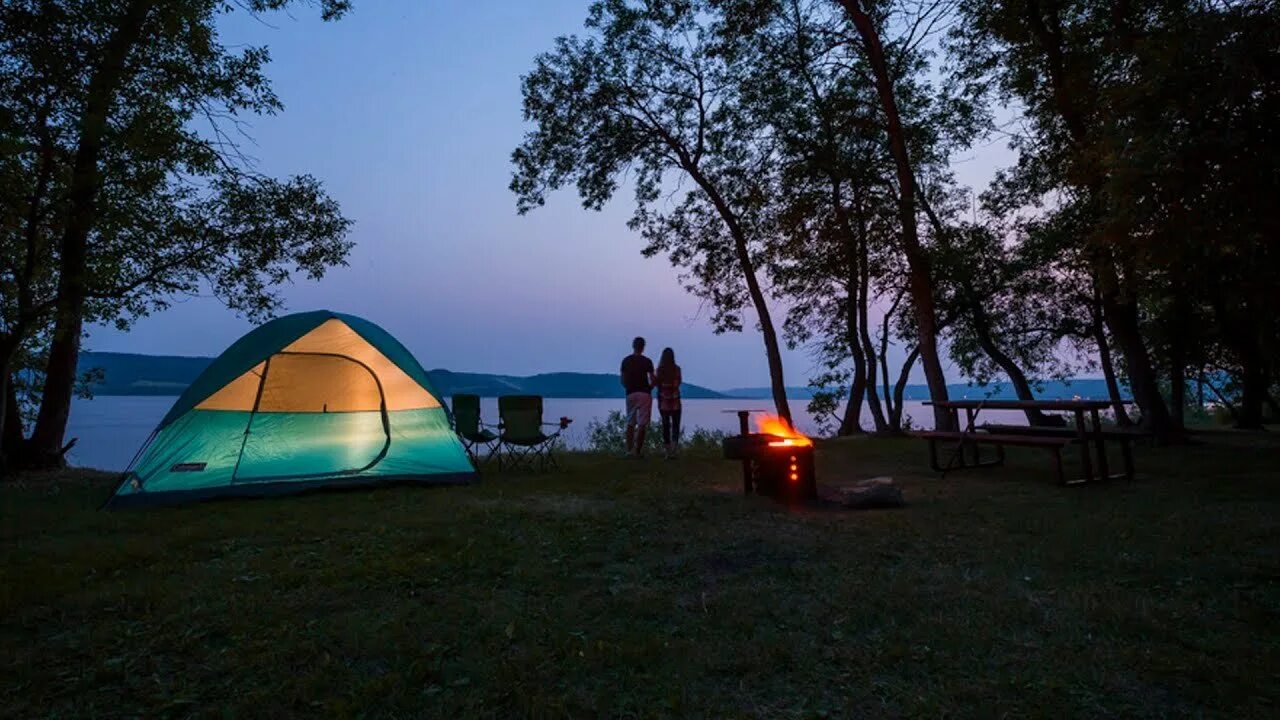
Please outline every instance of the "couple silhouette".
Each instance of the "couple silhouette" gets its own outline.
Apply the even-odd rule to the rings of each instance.
[[[681,407],[680,390],[682,376],[680,367],[676,364],[674,352],[670,347],[663,349],[657,368],[644,353],[646,343],[644,337],[636,337],[632,343],[633,352],[622,360],[620,371],[620,379],[626,395],[625,411],[626,419],[626,455],[638,458],[642,456],[648,426],[651,420],[654,388],[657,388],[659,412],[661,419],[665,457],[671,459],[676,456],[680,438]]]

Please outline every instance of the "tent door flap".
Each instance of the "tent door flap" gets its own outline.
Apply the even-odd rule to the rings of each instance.
[[[246,428],[242,449],[231,482],[242,483],[355,475],[371,468],[386,456],[391,440],[385,395],[379,379],[368,366],[352,358],[338,354],[282,352],[272,356],[264,366],[255,404]]]

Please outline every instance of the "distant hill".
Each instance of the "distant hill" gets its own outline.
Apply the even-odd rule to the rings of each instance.
[[[213,360],[207,357],[161,356],[103,352],[82,352],[79,359],[79,370],[83,372],[98,368],[104,373],[102,381],[94,384],[92,390],[95,395],[179,395]]]
[[[428,371],[432,383],[440,394],[471,393],[489,397],[507,394],[530,394],[553,398],[615,398],[620,396],[621,389],[617,375],[567,372],[538,374],[531,376],[515,376],[457,372],[441,369]],[[682,396],[691,399],[706,399],[725,398],[724,394],[701,386],[684,383],[681,389]]]
[[[1092,399],[1108,399],[1108,394],[1104,380],[1097,378],[1079,378],[1068,381],[1046,381],[1035,392],[1036,397],[1042,399],[1067,399],[1077,397]],[[1008,383],[984,387],[967,384],[948,384],[948,396],[954,399],[963,398],[977,399],[989,397],[993,399],[1016,399],[1016,394]],[[772,397],[770,387],[752,387],[731,389],[722,391],[728,397],[752,399],[768,399]],[[928,400],[929,394],[927,386],[912,384],[903,389],[905,400]],[[807,400],[813,396],[813,388],[787,387],[788,398]],[[1122,386],[1122,392],[1127,394],[1128,389]]]
[[[768,387],[747,387],[745,388],[734,388],[720,391],[726,396],[731,398],[754,399],[772,399],[772,390]],[[810,399],[814,393],[813,388],[789,386],[786,389],[788,399]]]
[[[80,358],[80,370],[102,369],[103,380],[93,385],[95,395],[179,395],[213,360],[207,357],[161,356],[122,353],[84,352]],[[553,398],[599,398],[618,397],[621,392],[616,375],[565,372],[540,374],[531,376],[516,376],[458,372],[437,369],[428,371],[428,375],[437,392],[446,397],[456,393],[473,393],[485,396],[509,394],[533,394]],[[699,386],[686,383],[682,387],[682,396],[692,399],[723,398],[724,394]]]
[[[103,380],[92,387],[96,395],[128,395],[177,396],[213,361],[207,357],[163,356],[100,352],[83,352],[80,359],[81,372],[98,367],[104,372]],[[617,375],[567,372],[521,376],[458,372],[437,368],[427,373],[436,390],[445,396],[461,393],[472,393],[487,397],[509,394],[533,394],[551,398],[617,398],[620,392]],[[1081,397],[1106,399],[1107,395],[1104,380],[1095,378],[1081,378],[1068,381],[1044,382],[1035,395],[1044,399]],[[682,395],[689,399],[717,399],[722,398],[769,399],[772,393],[768,387],[750,387],[718,391],[687,383],[682,386]],[[954,398],[984,398],[1014,399],[1016,395],[1006,382],[997,386],[982,387],[965,384],[948,384],[949,395]],[[924,400],[928,398],[927,386],[909,384],[904,392],[906,400]],[[803,387],[788,387],[788,398],[804,400],[811,398],[814,390]]]

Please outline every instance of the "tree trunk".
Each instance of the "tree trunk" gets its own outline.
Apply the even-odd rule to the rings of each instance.
[[[873,344],[867,328],[867,320],[868,314],[865,296],[860,304],[860,313],[862,321],[859,330],[866,360],[866,375],[865,390],[868,407],[872,415],[874,425],[877,433],[887,432],[889,428],[879,394],[879,385],[877,364],[879,356]]]
[[[1176,357],[1170,366],[1170,399],[1171,421],[1174,427],[1181,429],[1185,428],[1186,386],[1185,367],[1177,362]]]
[[[866,373],[864,385],[868,407],[871,413],[876,433],[884,433],[888,431],[888,425],[878,395],[877,364],[877,355],[869,333],[869,299],[870,275],[865,220],[859,209],[858,222],[857,253],[858,258],[859,280],[857,291],[857,307],[858,317],[857,328],[865,359]]]
[[[1262,429],[1264,425],[1264,404],[1268,395],[1269,385],[1265,363],[1256,355],[1252,353],[1241,358],[1242,366],[1240,403],[1236,427],[1242,429]]]
[[[22,439],[22,431],[16,421],[16,394],[14,406],[15,412],[11,413],[9,405],[9,395],[14,392],[11,379],[10,368],[16,347],[16,342],[11,341],[9,336],[0,337],[0,474],[4,473],[8,465],[7,460],[15,456]],[[16,442],[12,435],[17,432]]]
[[[905,388],[908,382],[910,372],[919,355],[919,349],[917,345],[908,355],[903,364],[897,381],[894,386],[895,409],[892,421],[895,427],[900,431],[902,427],[902,418]]]
[[[747,283],[749,294],[755,308],[765,346],[771,384],[771,390],[777,414],[793,427],[794,426],[786,392],[781,354],[776,331],[763,293],[759,285],[747,247],[745,236],[739,229],[735,234],[735,249],[741,270]]]
[[[854,284],[846,298],[846,320],[847,342],[854,364],[849,396],[838,433],[841,436],[864,433],[860,417],[866,394],[866,358],[859,339],[858,319],[859,315],[858,288]]]
[[[1011,357],[1004,353],[995,343],[989,330],[988,321],[984,310],[978,310],[972,314],[975,333],[982,349],[995,364],[1001,368],[1008,378],[1018,399],[1026,401],[1035,400],[1034,394],[1026,376]],[[1024,411],[1029,425],[1036,426],[1048,425],[1051,421],[1044,413],[1036,409],[1028,409]]]
[[[1014,360],[998,346],[994,339],[989,316],[967,273],[967,268],[959,269],[959,276],[956,280],[961,292],[964,306],[968,311],[975,335],[982,350],[1007,376],[1019,400],[1028,401],[1035,400],[1028,378]],[[923,193],[919,192],[920,206],[933,227],[935,235],[946,253],[955,258],[946,229]],[[1038,409],[1028,409],[1023,411],[1030,426],[1047,425],[1049,418]]]
[[[103,48],[103,53],[89,81],[84,109],[79,121],[79,138],[68,190],[68,214],[59,249],[58,301],[55,310],[55,320],[40,408],[30,441],[25,445],[23,463],[35,467],[59,466],[63,464],[63,443],[75,383],[85,304],[89,290],[88,265],[88,241],[97,219],[97,202],[102,180],[99,166],[104,136],[109,124],[109,116],[124,75],[127,58],[140,39],[147,14],[153,3],[146,0],[132,0]]]
[[[1094,300],[1090,303],[1091,315],[1091,332],[1099,353],[1099,362],[1103,372],[1109,398],[1111,402],[1117,425],[1123,427],[1132,426],[1133,422],[1128,415],[1120,389],[1106,332],[1102,310],[1100,296],[1095,292]]]
[[[1217,399],[1220,404],[1228,413],[1234,422],[1240,423],[1240,415],[1236,406],[1214,385],[1210,382],[1206,382],[1206,384]]]
[[[1177,434],[1159,387],[1156,372],[1142,337],[1137,305],[1131,294],[1123,294],[1120,289],[1120,279],[1109,257],[1095,258],[1094,267],[1098,276],[1103,319],[1123,354],[1134,399],[1142,412],[1142,427],[1163,442],[1169,442]]]
[[[1108,300],[1104,298],[1104,316],[1111,334],[1124,355],[1131,389],[1135,400],[1142,413],[1142,426],[1158,438],[1168,441],[1173,433],[1172,421],[1160,391],[1154,368],[1142,339],[1137,316],[1137,308],[1134,304]]]
[[[1178,430],[1185,429],[1186,389],[1186,355],[1182,329],[1188,321],[1185,310],[1185,301],[1176,297],[1178,292],[1175,288],[1175,299],[1173,305],[1174,315],[1169,334],[1169,369],[1171,422]]]
[[[866,433],[861,424],[861,411],[864,403],[866,391],[865,378],[865,367],[855,367],[854,375],[851,383],[849,395],[838,431],[839,436],[860,435]],[[865,359],[861,359],[856,365],[865,365]]]
[[[61,310],[50,347],[40,406],[30,439],[23,449],[23,465],[35,469],[57,468],[64,465],[63,443],[76,381],[79,348],[82,331],[83,298],[80,302],[66,302]]]
[[[1259,429],[1263,427],[1263,406],[1269,390],[1267,359],[1256,336],[1247,307],[1233,298],[1228,298],[1219,293],[1214,297],[1213,310],[1224,344],[1234,355],[1242,370],[1238,379],[1240,390],[1238,411],[1232,413],[1235,420],[1235,426],[1242,429]],[[1226,403],[1220,392],[1211,386],[1221,400]]]
[[[15,386],[12,381],[9,367],[6,363],[0,370],[0,478],[7,477],[10,470],[9,459],[19,457],[23,440],[23,430],[20,420]]]
[[[680,159],[682,167],[707,195],[725,224],[734,242],[734,251],[758,320],[765,346],[771,384],[771,391],[777,414],[794,427],[787,397],[782,362],[777,334],[765,297],[756,276],[754,264],[750,256],[748,238],[737,217],[718,189],[702,172],[694,158],[674,140],[667,140],[671,148]]]
[[[914,194],[914,175],[907,148],[905,132],[898,112],[893,83],[878,32],[871,19],[863,9],[861,0],[840,0],[861,37],[868,62],[871,67],[881,104],[886,117],[888,137],[897,172],[899,216],[902,227],[902,244],[909,268],[909,277],[919,338],[920,354],[931,398],[935,403],[948,400],[945,377],[937,348],[938,331],[931,273],[928,259],[920,245],[916,225]],[[952,414],[936,404],[933,408],[936,429],[952,429]]]
[[[15,268],[13,275],[16,304],[16,318],[8,326],[0,344],[0,475],[21,460],[24,441],[24,430],[19,412],[16,388],[13,377],[13,363],[17,353],[27,339],[31,328],[41,322],[41,312],[36,306],[41,304],[35,299],[33,285],[41,253],[42,239],[41,226],[47,197],[54,170],[56,148],[47,124],[51,103],[48,99],[37,113],[36,121],[40,138],[40,158],[33,190],[29,198],[24,225],[25,253],[20,272]]]
[[[862,250],[861,235],[865,230],[860,222],[856,231],[841,197],[841,182],[834,175],[831,179],[833,207],[843,236],[846,276],[845,280],[846,290],[844,306],[845,314],[845,340],[853,361],[853,371],[849,396],[838,432],[842,436],[865,433],[861,423],[861,413],[867,391],[866,358],[859,335],[861,298],[864,284],[863,273],[864,260]]]
[[[899,292],[890,307],[883,317],[880,338],[879,358],[883,387],[883,398],[887,411],[890,432],[895,433],[901,432],[900,422],[901,408],[895,404],[890,381],[890,374],[887,360],[889,333],[889,326],[892,318],[905,294],[904,290]]]

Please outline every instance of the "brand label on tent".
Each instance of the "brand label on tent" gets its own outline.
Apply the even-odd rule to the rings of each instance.
[[[188,462],[186,463],[179,463],[175,464],[170,468],[170,472],[197,472],[205,470],[207,462]]]

